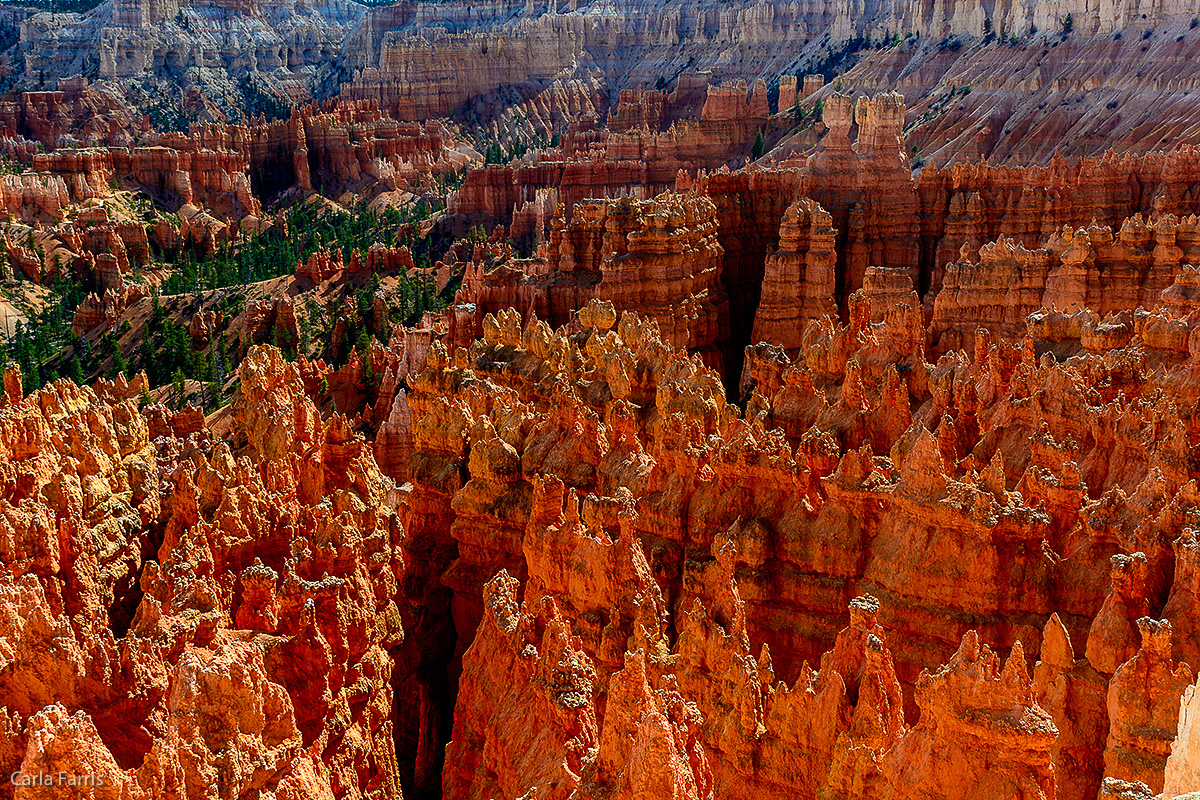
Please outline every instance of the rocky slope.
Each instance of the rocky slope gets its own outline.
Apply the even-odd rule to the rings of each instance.
[[[1200,32],[1193,23],[1198,9],[1173,8],[1174,13],[1114,5],[1115,17],[1101,20],[1074,10],[1072,32],[1064,31],[1065,14],[1038,26],[1034,35],[1018,21],[1005,22],[997,6],[990,37],[925,34],[884,52],[870,52],[841,78],[846,90],[870,92],[892,90],[902,93],[911,109],[906,122],[910,150],[932,165],[980,159],[1018,164],[1047,163],[1056,155],[1099,156],[1108,150],[1138,153],[1196,143],[1197,130],[1190,112],[1200,79],[1196,66]],[[1080,20],[1089,20],[1084,31],[1079,29]]]
[[[1056,152],[1097,156],[1110,146],[1137,152],[1198,141],[1187,95],[1195,90],[1196,10],[1180,4],[1093,4],[1072,0],[1048,4],[853,4],[844,2],[680,3],[675,0],[448,3],[404,2],[374,9],[345,2],[277,4],[108,0],[86,14],[35,14],[19,20],[19,42],[7,55],[25,89],[45,89],[78,74],[126,103],[173,121],[239,121],[260,107],[263,96],[288,105],[339,92],[348,100],[369,100],[398,119],[415,121],[451,117],[525,139],[562,130],[571,122],[614,112],[614,131],[629,131],[635,117],[619,113],[620,90],[629,90],[626,105],[651,86],[691,91],[693,73],[708,72],[717,83],[764,81],[780,84],[786,112],[795,97],[812,95],[790,77],[818,71],[857,93],[897,88],[912,110],[907,121],[920,156],[937,164],[960,158],[1045,162]],[[639,119],[653,129],[675,120],[668,104]]]

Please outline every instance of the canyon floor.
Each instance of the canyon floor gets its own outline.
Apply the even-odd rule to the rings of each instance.
[[[1200,5],[1177,4],[871,4],[722,0],[282,2],[235,0],[46,0],[0,6],[0,797],[104,800],[564,800],[778,798],[821,800],[1168,800],[1200,796]]]

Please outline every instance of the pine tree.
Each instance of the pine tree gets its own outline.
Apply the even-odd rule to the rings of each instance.
[[[72,356],[68,366],[68,377],[78,386],[84,386],[85,380],[82,365],[78,356]]]
[[[209,349],[208,360],[210,380],[208,388],[212,408],[221,406],[224,378],[222,359],[218,353],[219,348],[215,342]]]
[[[763,134],[761,128],[757,133],[756,137],[752,146],[751,155],[753,159],[757,160],[763,155],[765,148],[765,144]]]
[[[183,407],[185,391],[186,387],[185,382],[185,375],[181,368],[176,370],[172,378],[173,409],[179,410]]]

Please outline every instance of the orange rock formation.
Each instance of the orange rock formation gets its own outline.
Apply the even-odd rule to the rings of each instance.
[[[198,408],[137,407],[145,376],[81,389],[64,380],[24,397],[18,371],[6,371],[0,423],[0,772],[93,774],[120,797],[386,797],[723,798],[1167,798],[1196,789],[1200,590],[1197,535],[1200,374],[1200,226],[1195,216],[1198,151],[1052,162],[1026,171],[983,164],[910,172],[902,97],[823,95],[825,138],[806,161],[731,172],[721,165],[761,127],[774,134],[765,84],[710,86],[689,76],[672,92],[623,92],[607,130],[576,122],[558,149],[469,173],[441,225],[500,221],[510,227],[454,244],[435,271],[464,270],[454,307],[414,328],[390,328],[380,296],[371,313],[379,340],[338,369],[253,346],[239,369],[235,403],[206,421]],[[62,246],[8,242],[11,264],[39,282],[74,268],[96,285],[75,316],[77,334],[114,319],[139,296],[124,278],[157,237],[211,249],[283,191],[417,189],[461,165],[441,124],[396,122],[446,112],[502,85],[560,84],[546,119],[596,101],[558,75],[586,57],[597,33],[571,10],[519,20],[508,39],[479,31],[439,35],[438,48],[371,29],[354,34],[380,61],[358,63],[344,103],[307,107],[281,123],[205,127],[139,144],[30,155],[38,173],[5,177],[0,204],[34,222],[61,218],[64,204],[101,198],[114,177],[154,189],[180,207],[179,226],[152,233],[89,211],[54,232]],[[817,23],[773,4],[691,20],[698,33],[757,41]],[[407,248],[319,253],[295,267],[315,287],[352,273],[416,269]],[[0,124],[57,139],[85,101],[40,93],[0,112]],[[281,295],[249,303],[245,331],[253,341],[298,339],[295,301]],[[212,337],[218,318],[201,311],[188,324],[197,343]],[[808,79],[780,89],[792,103],[818,90]],[[677,18],[655,32],[668,42],[683,26]],[[847,28],[849,16],[836,8],[825,27]],[[378,14],[444,14],[401,6]]]
[[[323,421],[305,395],[312,365],[296,370],[270,348],[254,348],[241,368],[231,439],[217,442],[194,420],[135,409],[128,390],[99,396],[63,382],[23,399],[16,381],[0,414],[9,477],[0,510],[11,533],[0,555],[13,575],[0,602],[7,638],[5,765],[97,771],[135,795],[223,780],[240,797],[271,775],[301,791],[338,797],[374,786],[441,787],[447,796],[550,794],[716,797],[747,789],[771,797],[889,797],[916,790],[946,796],[1093,798],[1105,779],[1185,789],[1192,716],[1179,705],[1194,681],[1194,474],[1185,456],[1195,357],[1103,337],[1062,361],[1039,344],[1048,322],[1031,314],[1024,346],[987,333],[930,363],[916,294],[903,300],[887,274],[872,272],[843,326],[828,316],[808,321],[798,354],[760,344],[747,353],[748,408],[728,406],[718,373],[665,340],[658,323],[592,299],[561,329],[511,311],[483,315],[483,339],[450,354],[438,336],[398,331],[368,356],[384,378],[369,414],[384,422],[373,448],[338,415]],[[621,202],[594,232],[637,253],[667,250],[656,222],[704,208],[699,198],[681,207]],[[1141,341],[1160,341],[1149,318],[1193,328],[1164,311],[1142,313]],[[787,214],[791,231],[816,210],[802,203]],[[688,249],[714,237],[691,219]],[[402,471],[403,487],[381,473],[376,455]],[[37,636],[58,638],[54,653],[31,647]],[[100,534],[113,545],[105,552],[81,544]],[[894,304],[873,314],[873,296]]]
[[[719,377],[696,362],[673,359],[653,325],[594,301],[559,332],[508,312],[484,318],[484,340],[452,358],[436,344],[412,394],[413,496],[421,510],[412,536],[433,543],[448,529],[458,555],[444,561],[462,662],[460,698],[444,786],[454,797],[488,790],[464,752],[494,751],[497,764],[533,755],[490,729],[476,704],[490,705],[497,692],[543,716],[553,698],[527,699],[508,677],[493,689],[466,687],[465,681],[493,681],[482,669],[489,608],[478,603],[492,569],[503,566],[540,605],[522,614],[577,620],[569,643],[550,647],[547,664],[576,659],[587,676],[578,705],[609,687],[609,705],[597,713],[602,732],[635,652],[652,690],[679,691],[700,714],[694,722],[715,796],[746,784],[771,796],[870,786],[862,796],[889,796],[888,785],[970,793],[982,785],[997,796],[1094,797],[1103,778],[1162,781],[1177,718],[1143,722],[1139,715],[1165,713],[1193,680],[1188,666],[1165,666],[1176,677],[1149,700],[1131,699],[1143,659],[1128,626],[1146,613],[1180,613],[1192,574],[1174,554],[1188,551],[1183,510],[1195,492],[1146,400],[1101,393],[1086,387],[1116,366],[1122,343],[1062,364],[981,335],[972,358],[957,350],[933,365],[923,359],[925,335],[916,296],[875,318],[865,293],[851,297],[851,325],[811,321],[797,359],[767,345],[752,348],[746,364],[754,389],[744,420],[724,402]],[[570,788],[598,784],[635,762],[606,763],[603,732],[595,773],[574,745],[596,735],[590,722],[578,722],[521,775]],[[1191,366],[1177,365],[1145,384],[1186,392]],[[680,755],[674,779],[703,788],[705,771]],[[533,662],[507,674],[543,687]],[[1133,758],[1149,764],[1141,774],[1117,766]],[[1146,456],[1133,457],[1133,441],[1155,442]],[[527,638],[526,658],[540,658],[544,647]],[[715,693],[719,674],[739,688]]]
[[[130,796],[244,796],[271,781],[284,796],[339,796],[373,787],[399,792],[391,730],[395,719],[388,686],[404,636],[394,585],[404,566],[394,547],[403,533],[390,491],[366,444],[336,418],[323,423],[303,394],[297,373],[273,351],[255,350],[241,366],[242,390],[235,402],[235,457],[228,442],[214,442],[205,430],[164,431],[151,443],[148,425],[131,400],[103,399],[63,381],[25,399],[10,392],[3,415],[3,447],[10,477],[0,504],[6,532],[0,552],[6,571],[0,582],[0,652],[4,660],[5,768],[10,772],[93,775]],[[337,757],[314,757],[313,742]]]
[[[721,364],[720,346],[728,339],[728,300],[721,279],[723,251],[717,239],[716,207],[703,197],[663,195],[651,201],[637,201],[630,198],[608,201],[588,201],[577,205],[571,222],[555,217],[551,237],[535,260],[514,260],[505,246],[477,247],[456,297],[456,302],[474,304],[483,314],[511,307],[563,324],[592,297],[610,301],[618,308],[639,308],[658,322],[665,340],[680,348],[703,353],[710,363]]]

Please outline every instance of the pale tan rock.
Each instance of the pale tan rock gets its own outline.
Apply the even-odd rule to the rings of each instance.
[[[1108,702],[1111,722],[1105,754],[1105,777],[1145,783],[1153,793],[1161,793],[1163,786],[1163,769],[1170,754],[1180,716],[1181,698],[1193,682],[1194,674],[1188,665],[1171,660],[1170,623],[1143,617],[1137,621],[1142,637],[1142,646],[1136,655],[1120,667],[1110,683]]]

